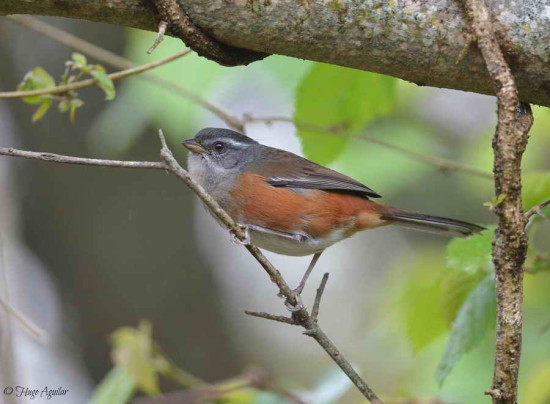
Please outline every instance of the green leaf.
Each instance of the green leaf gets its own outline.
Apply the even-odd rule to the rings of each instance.
[[[66,62],[66,65],[71,67],[72,70],[80,70],[81,74],[89,74],[91,69],[93,66],[88,65],[87,58],[83,55],[79,53],[76,52],[72,54],[72,60]]]
[[[44,89],[55,87],[55,81],[49,73],[41,67],[35,67],[34,69],[27,73],[24,77],[22,82],[17,86],[17,90],[22,91],[28,91]],[[37,104],[42,103],[49,99],[50,97],[46,95],[39,96],[23,97],[22,100],[27,103],[32,104]]]
[[[160,394],[159,381],[154,357],[152,335],[152,328],[150,322],[142,321],[137,329],[130,327],[124,327],[117,330],[112,334],[113,347],[112,356],[113,362],[131,376],[137,387],[149,395]]]
[[[46,113],[50,107],[52,103],[52,99],[48,98],[43,102],[35,112],[32,117],[32,121],[35,122],[41,119]]]
[[[74,122],[75,120],[75,114],[77,109],[84,105],[84,102],[81,100],[77,98],[76,98],[69,101],[70,117],[71,122]]]
[[[529,172],[523,176],[523,188],[522,192],[524,205],[525,209],[529,209],[534,206],[544,202],[550,199],[550,172],[546,171],[538,171],[536,172]]]
[[[526,266],[526,271],[532,274],[546,271],[550,271],[550,258],[545,254],[537,253],[535,249],[530,246],[528,248],[528,253],[525,266]]]
[[[450,241],[446,250],[446,264],[448,268],[473,273],[479,271],[492,272],[491,250],[492,246],[492,240],[494,232],[494,226],[491,226],[485,230],[468,238],[456,238]]]
[[[126,404],[133,395],[135,388],[135,384],[131,376],[119,367],[112,368],[95,389],[89,402],[89,404]]]
[[[115,89],[113,82],[104,71],[98,70],[92,70],[90,73],[94,78],[98,80],[98,86],[104,91],[105,95],[105,100],[113,100],[116,94]]]
[[[75,52],[72,55],[72,57],[73,65],[78,68],[86,67],[87,65],[87,58],[82,54]]]
[[[441,386],[446,378],[463,355],[477,346],[484,336],[488,329],[494,326],[495,320],[495,298],[494,274],[487,274],[477,287],[471,291],[460,309],[452,326],[449,338],[445,352],[437,368],[435,378]]]
[[[61,113],[65,113],[69,111],[71,106],[70,100],[68,99],[64,99],[60,101],[58,105],[58,108]]]
[[[297,122],[316,126],[338,128],[354,133],[361,129],[374,120],[390,113],[395,105],[395,78],[332,65],[317,63],[304,78],[298,90],[296,99],[295,118]],[[330,163],[344,148],[348,139],[328,134],[320,134],[311,128],[299,128],[298,136],[302,139],[304,153],[309,158],[321,164]]]
[[[440,287],[440,305],[443,316],[449,327],[450,327],[453,321],[456,317],[458,311],[463,304],[468,295],[485,277],[485,273],[480,271],[472,273],[450,268],[448,268],[442,279]]]
[[[219,402],[225,404],[246,404],[255,403],[256,393],[254,390],[247,388],[243,388],[242,385],[238,385],[232,386],[226,384],[218,387],[219,391],[227,390],[227,393],[220,394],[218,398]],[[228,387],[232,387],[231,389]]]
[[[443,317],[442,313],[441,306],[437,304],[440,299],[440,285],[438,277],[434,277],[430,278],[422,276],[424,282],[409,282],[405,287],[403,303],[403,312],[405,316],[407,336],[411,342],[413,348],[417,353],[447,331],[448,327]]]
[[[538,366],[535,371],[531,371],[524,384],[524,396],[522,402],[536,404],[550,404],[550,383],[547,382],[550,380],[550,364],[546,359],[546,362]]]
[[[98,64],[92,66],[92,70],[95,70],[100,71],[104,73],[106,73],[106,69],[102,65]]]

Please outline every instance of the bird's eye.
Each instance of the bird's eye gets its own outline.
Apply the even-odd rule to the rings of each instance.
[[[225,150],[225,144],[221,142],[218,142],[214,144],[214,150],[219,154],[223,153]]]

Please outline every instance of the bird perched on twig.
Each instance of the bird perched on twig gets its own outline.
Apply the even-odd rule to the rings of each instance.
[[[314,255],[311,262],[295,292],[300,295],[310,274],[323,251],[332,245],[360,231],[392,224],[414,229],[454,236],[466,237],[483,230],[481,226],[453,219],[405,211],[370,200],[381,196],[371,189],[349,177],[289,152],[263,145],[244,135],[228,129],[207,128],[198,132],[194,138],[181,142],[189,150],[188,165],[189,172],[236,222],[244,227],[249,235],[249,241],[260,248],[284,255],[297,256]]]

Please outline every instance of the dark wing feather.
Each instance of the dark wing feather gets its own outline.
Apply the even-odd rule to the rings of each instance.
[[[264,146],[259,159],[255,162],[250,164],[247,170],[263,176],[270,185],[277,187],[283,187],[326,190],[333,190],[357,194],[374,198],[381,197],[376,192],[357,181],[349,177],[315,163],[289,152]]]

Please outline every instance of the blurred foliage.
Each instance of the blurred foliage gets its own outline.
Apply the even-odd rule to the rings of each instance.
[[[76,82],[86,75],[91,76],[97,80],[97,86],[101,88],[105,94],[105,100],[109,101],[114,99],[116,94],[113,82],[108,76],[103,66],[96,64],[88,64],[86,57],[79,53],[72,53],[72,59],[65,63],[66,68],[65,72],[62,76],[58,86],[68,85]],[[41,104],[32,117],[32,121],[35,122],[43,118],[51,106],[54,101],[58,102],[58,108],[61,113],[69,113],[71,122],[75,121],[76,110],[85,104],[78,96],[78,94],[74,89],[63,93],[42,95],[38,96],[22,97],[23,101],[30,104]],[[17,91],[27,91],[47,89],[56,87],[55,81],[51,75],[41,67],[36,67],[25,75],[22,82],[17,87]]]
[[[550,171],[537,171],[526,173],[523,177],[523,201],[525,209],[528,209],[536,205],[544,202],[550,199]]]
[[[167,367],[166,360],[153,351],[152,331],[150,323],[146,322],[142,322],[137,329],[129,327],[122,328],[114,332],[112,336],[113,344],[112,359],[115,365],[129,374],[137,387],[147,394],[153,395],[160,393],[158,374]]]
[[[440,294],[441,274],[433,271],[432,268],[437,265],[439,257],[431,255],[425,255],[411,266],[409,263],[409,270],[416,274],[414,281],[405,283],[399,304],[404,318],[406,335],[407,335],[414,350],[418,352],[438,338],[447,331],[448,325],[443,314],[441,305],[433,303],[438,301]]]
[[[447,247],[446,254],[446,264],[449,269],[461,270],[466,272],[473,273],[480,271],[492,272],[491,253],[491,243],[494,233],[494,227],[491,227],[479,234],[476,234],[468,238],[456,238],[450,241]]]
[[[523,402],[527,403],[550,404],[550,364],[546,363],[535,370],[533,377],[528,381],[525,390],[525,394],[523,398]]]
[[[133,395],[135,390],[135,383],[132,377],[125,371],[118,367],[115,367],[109,372],[96,388],[92,397],[90,400],[90,404],[124,404],[128,402]]]
[[[486,332],[489,328],[494,327],[495,319],[495,297],[494,275],[489,273],[467,296],[461,306],[451,327],[449,339],[446,350],[436,372],[436,378],[439,383],[442,384],[451,371],[464,354],[470,351],[480,343]]]
[[[434,167],[391,149],[369,144],[370,139],[390,141],[393,145],[429,155],[437,155],[447,150],[468,164],[490,170],[492,155],[490,146],[491,126],[487,125],[483,133],[453,148],[448,145],[453,143],[441,136],[441,130],[408,112],[426,90],[384,76],[316,63],[302,62],[286,58],[269,58],[245,71],[251,77],[259,71],[270,72],[295,98],[295,120],[305,125],[297,132],[306,156],[322,164],[328,163],[387,195],[401,192],[434,173]],[[399,302],[397,307],[407,340],[428,374],[435,374],[434,385],[424,390],[412,384],[402,386],[408,397],[424,395],[450,397],[450,402],[471,402],[480,397],[481,385],[470,391],[463,387],[469,383],[483,383],[490,376],[493,341],[487,337],[495,322],[495,296],[491,249],[494,226],[489,226],[485,232],[467,239],[453,239],[447,245],[444,262],[439,255],[429,251],[405,262],[407,269],[399,280]],[[94,138],[95,146],[109,151],[125,150],[144,126],[154,122],[171,132],[194,131],[205,113],[197,104],[132,77],[124,83],[124,91],[97,122],[92,132],[110,134]],[[218,96],[212,90],[220,87],[220,83],[238,83],[245,70],[240,68],[229,71],[192,55],[179,62],[162,67],[162,76],[181,84],[181,77],[191,78],[182,84],[210,101]],[[349,388],[347,379],[337,371],[313,390],[299,393],[301,397],[316,403],[335,402]],[[550,198],[549,167],[525,174],[524,198],[526,208]],[[505,196],[493,197],[490,181],[458,174],[454,179],[462,193],[478,200],[491,200],[485,204],[492,208],[500,203]],[[285,400],[272,392],[247,389],[242,393],[236,393],[231,402],[272,403]],[[145,62],[143,33],[131,33],[127,55],[137,62]],[[530,247],[528,265],[532,272],[550,268],[546,253]],[[544,165],[543,149],[535,147],[535,151],[526,156],[526,166]],[[111,137],[114,115],[122,122],[137,115],[131,124]],[[168,41],[162,50],[164,56],[179,49],[180,43]],[[550,138],[536,123],[533,131],[540,137],[531,141],[543,143],[542,137]],[[147,106],[131,101],[143,93],[149,94]],[[539,108],[536,112],[550,129],[550,115]],[[471,379],[472,368],[478,369],[481,378]],[[336,131],[332,134],[316,131],[315,127]],[[438,393],[437,384],[441,385],[446,379],[450,379]],[[472,351],[484,353],[476,356],[466,355]],[[533,404],[546,403],[537,397]],[[531,303],[527,295],[526,308]],[[231,92],[226,84],[223,91]]]
[[[337,402],[352,386],[351,381],[337,368],[332,369],[319,383],[314,389],[297,392],[288,392],[277,387],[270,388],[270,382],[262,372],[251,371],[235,378],[210,385],[172,364],[161,351],[161,349],[152,338],[152,325],[147,321],[141,321],[137,328],[131,327],[122,327],[112,333],[112,359],[114,366],[98,385],[90,401],[91,404],[123,404],[128,402],[138,390],[150,396],[161,396],[159,380],[161,376],[168,377],[187,390],[172,392],[171,396],[181,394],[181,403],[186,392],[195,392],[193,396],[186,396],[185,403],[255,404],[268,404],[273,403],[282,404],[295,402],[297,397],[312,404],[329,404]],[[141,399],[143,403],[149,402]]]
[[[396,79],[391,77],[322,63],[315,63],[303,80],[296,94],[295,120],[300,123],[318,125],[337,130],[342,130],[354,134],[376,119],[388,115],[392,110],[395,104],[395,89]],[[333,161],[343,150],[349,138],[345,136],[329,136],[319,137],[315,131],[301,125],[297,134],[302,140],[305,156],[320,164],[327,164]]]
[[[243,85],[267,87],[265,99],[294,101],[296,121],[321,127],[335,133],[319,133],[306,125],[298,131],[304,154],[319,163],[328,164],[365,183],[385,196],[409,198],[414,194],[422,204],[434,208],[444,201],[462,213],[479,208],[471,217],[489,216],[481,201],[491,208],[500,203],[505,195],[494,196],[492,181],[452,172],[445,176],[433,166],[392,149],[371,143],[367,139],[384,140],[394,145],[426,155],[444,156],[490,172],[492,165],[491,139],[495,122],[486,122],[461,138],[453,137],[445,127],[422,116],[428,90],[388,77],[340,67],[273,56],[249,67],[226,69],[192,54],[158,69],[155,73],[236,114],[231,108]],[[455,239],[448,242],[444,258],[442,245],[423,238],[419,241],[432,247],[419,249],[412,237],[405,242],[412,247],[405,252],[396,252],[398,266],[389,271],[386,287],[380,288],[377,297],[386,297],[385,306],[379,317],[403,328],[388,339],[395,348],[405,345],[410,357],[402,356],[397,364],[388,362],[372,364],[357,351],[357,361],[373,367],[386,365],[403,374],[395,379],[402,383],[400,393],[405,397],[437,396],[449,402],[479,403],[483,388],[489,387],[494,343],[488,331],[494,327],[495,299],[491,247],[494,225],[485,231],[468,239]],[[92,149],[103,154],[115,154],[125,151],[151,126],[160,126],[174,137],[190,137],[211,114],[194,102],[133,76],[120,84],[119,93],[90,128],[88,140]],[[529,250],[525,292],[525,353],[522,364],[521,401],[531,404],[550,404],[548,353],[550,349],[550,339],[539,330],[550,321],[549,306],[550,265],[547,221],[534,217],[529,229],[532,241]],[[159,379],[168,378],[189,390],[205,384],[173,364],[153,341],[150,323],[143,322],[138,328],[124,327],[112,334],[114,366],[96,390],[92,404],[123,403],[138,390],[152,395],[161,393]],[[550,198],[550,111],[546,108],[534,108],[535,120],[526,154],[523,194],[526,210]],[[277,393],[247,386],[235,390],[235,380],[214,385],[224,403],[283,403],[286,399]],[[319,404],[338,402],[351,386],[340,371],[331,371],[314,389],[299,391],[299,396]],[[86,75],[95,76],[107,99],[114,99],[114,89],[101,66],[89,65],[84,55],[74,54],[60,83],[71,83]],[[50,96],[26,97],[24,102],[40,105],[32,118],[41,120],[54,101],[59,101],[59,109],[72,115],[83,104],[75,92],[69,92],[60,99]],[[151,57],[144,52],[155,35],[136,30],[128,32],[125,55],[136,63],[148,63]],[[25,90],[49,88],[57,85],[51,75],[38,66],[27,74],[18,89]],[[167,38],[155,53],[155,57],[164,57],[181,49],[181,41]],[[357,333],[375,333],[369,326]],[[437,188],[443,184],[448,187],[443,195]]]
[[[391,198],[392,195],[401,191],[406,187],[416,183],[433,170],[429,165],[385,147],[373,145],[368,142],[355,139],[350,139],[333,165],[337,169],[364,183],[386,198]],[[422,150],[428,153],[435,153],[437,148],[437,140],[417,126],[408,124],[400,119],[388,119],[371,124],[368,128],[368,137],[375,139],[391,139],[391,144],[413,150]],[[319,139],[332,136],[327,134],[318,134]],[[422,192],[425,192],[426,185],[422,184]],[[391,165],[383,163],[391,160]]]

